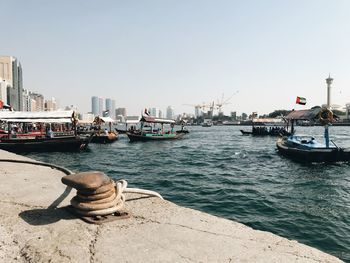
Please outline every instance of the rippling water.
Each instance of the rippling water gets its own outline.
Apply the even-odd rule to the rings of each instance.
[[[115,178],[128,180],[130,187],[138,187],[157,191],[167,199],[180,205],[204,211],[208,213],[238,221],[257,229],[264,230],[310,245],[350,262],[350,167],[349,163],[335,164],[299,164],[277,154],[275,143],[277,138],[242,136],[239,131],[242,127],[222,126],[209,128],[197,127],[189,127],[190,133],[185,139],[176,141],[130,143],[125,135],[121,135],[119,141],[110,145],[89,144],[90,150],[80,153],[52,153],[30,154],[32,158],[64,166],[74,171],[100,170]],[[350,127],[331,127],[331,136],[339,146],[350,147]],[[322,134],[322,127],[297,128],[298,134]]]

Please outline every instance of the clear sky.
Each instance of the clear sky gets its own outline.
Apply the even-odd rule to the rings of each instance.
[[[62,106],[74,104],[83,112],[91,111],[91,95],[114,98],[118,107],[126,107],[129,114],[138,114],[144,107],[157,107],[163,110],[171,104],[177,113],[188,112],[193,114],[193,108],[182,104],[197,104],[217,100],[224,94],[226,98],[239,91],[224,108],[225,113],[233,111],[250,113],[257,110],[259,114],[268,113],[275,109],[305,108],[294,104],[296,96],[307,97],[307,106],[319,105],[326,102],[326,86],[325,79],[330,72],[334,78],[332,103],[344,104],[350,101],[350,1],[344,0],[246,0],[211,0],[145,0],[141,1],[65,0],[56,1],[38,0],[0,0],[1,26],[0,55],[15,55],[22,63],[24,78],[24,88],[41,93],[46,97],[56,97]]]

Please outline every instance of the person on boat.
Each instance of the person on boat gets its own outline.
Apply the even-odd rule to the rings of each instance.
[[[46,137],[49,138],[53,138],[54,137],[53,132],[51,128],[52,127],[47,127],[46,130]]]

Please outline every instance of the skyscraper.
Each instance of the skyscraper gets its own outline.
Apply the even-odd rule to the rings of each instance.
[[[23,85],[22,68],[19,62],[16,57],[10,56],[0,56],[0,78],[1,78],[9,83],[7,87],[7,103],[11,105],[13,109],[19,111],[23,110],[23,99],[22,95]]]
[[[115,111],[115,116],[118,117],[116,116],[120,115],[124,117],[126,117],[126,108],[117,108]]]
[[[103,110],[104,112],[103,105],[103,98],[95,96],[94,96],[91,98],[92,102],[92,108],[91,112],[96,116],[103,116]]]
[[[99,101],[98,97],[94,96],[92,98],[92,106],[91,110],[92,114],[96,116],[99,115]]]
[[[103,104],[103,98],[99,97],[98,100],[99,104],[98,102],[99,108],[99,114],[97,115],[102,116],[103,116],[103,110],[104,112],[103,107],[104,109]]]
[[[174,113],[174,108],[172,106],[168,106],[166,110],[166,118],[169,119],[174,119],[175,115],[174,117],[175,114]]]
[[[9,85],[10,85],[4,78],[3,80],[0,76],[0,101],[1,101],[5,104],[7,104],[7,90]]]
[[[109,113],[109,116],[114,119],[115,117],[115,100],[108,98],[107,97],[105,101],[106,105],[106,111],[110,112]]]

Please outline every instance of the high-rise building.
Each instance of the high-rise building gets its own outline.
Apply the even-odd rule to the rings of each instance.
[[[148,112],[149,112],[150,116],[158,117],[159,109],[157,108],[150,108]]]
[[[7,90],[9,85],[10,85],[4,78],[3,80],[0,76],[0,101],[1,101],[5,104],[7,104]]]
[[[92,107],[91,110],[92,114],[96,116],[99,115],[99,102],[98,97],[94,96],[91,99],[92,106],[90,107]]]
[[[43,95],[36,93],[30,93],[30,95],[31,99],[35,101],[35,106],[34,108],[32,104],[32,111],[44,111],[45,108],[44,97]]]
[[[53,111],[57,110],[57,103],[55,98],[53,97],[50,99],[45,101],[45,111]]]
[[[166,110],[166,118],[169,119],[173,119],[175,118],[174,109],[172,106],[168,106]]]
[[[92,104],[91,112],[96,116],[103,116],[103,110],[104,112],[103,105],[103,98],[95,96],[94,96],[90,99],[92,99],[92,103],[91,106]]]
[[[98,99],[99,103],[98,106],[99,104],[99,116],[103,116],[104,106],[103,102],[103,98],[99,97]]]
[[[32,99],[30,95],[30,91],[25,89],[23,91],[22,97],[23,95],[23,111],[33,111],[31,110],[32,108]]]
[[[116,117],[121,116],[126,117],[127,116],[126,113],[126,108],[117,108],[115,111],[115,115]]]
[[[106,107],[106,111],[108,111],[109,112],[109,116],[114,119],[115,117],[115,100],[108,98],[107,97],[105,101]]]
[[[0,56],[0,78],[1,78],[9,83],[7,86],[7,103],[11,105],[14,110],[21,111],[23,108],[23,98],[22,94],[23,86],[23,76],[21,64],[19,62],[16,57],[10,56]]]

